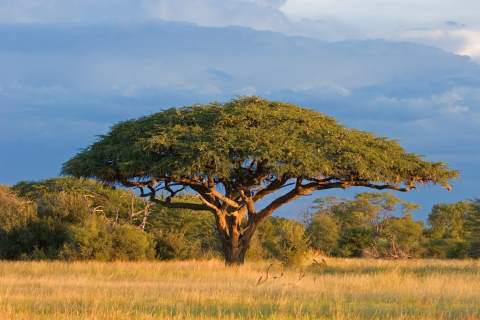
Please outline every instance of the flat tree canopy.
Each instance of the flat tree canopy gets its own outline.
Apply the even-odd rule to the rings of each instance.
[[[92,177],[108,183],[140,188],[141,195],[166,206],[212,211],[215,216],[228,263],[241,263],[256,226],[283,204],[318,190],[359,186],[382,190],[408,191],[421,184],[433,183],[449,188],[449,180],[457,176],[457,172],[448,168],[444,163],[427,161],[418,155],[406,152],[397,142],[368,133],[343,127],[333,119],[315,111],[302,108],[292,104],[270,101],[255,97],[244,97],[225,103],[215,103],[170,109],[148,116],[115,124],[109,133],[65,163],[63,173],[80,177]],[[196,192],[201,200],[197,203],[184,203],[175,201],[174,196],[184,189]],[[284,192],[261,209],[255,207],[257,201],[284,188]],[[164,200],[157,196],[162,190],[170,195]]]

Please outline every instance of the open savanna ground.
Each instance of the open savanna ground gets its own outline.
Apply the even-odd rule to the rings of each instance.
[[[315,264],[299,269],[282,269],[281,265],[271,265],[266,262],[247,264],[241,267],[226,267],[219,261],[151,262],[126,263],[121,262],[109,263],[90,262],[82,263],[46,262],[0,262],[0,319],[253,319],[480,319],[480,261],[436,261],[432,260],[402,261],[326,259],[326,263]]]

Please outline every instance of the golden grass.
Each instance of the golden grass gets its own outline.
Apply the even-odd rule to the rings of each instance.
[[[473,261],[395,261],[327,259],[327,266],[312,266],[299,270],[287,270],[282,277],[279,265],[272,268],[266,281],[257,284],[260,277],[264,278],[268,263],[247,263],[244,267],[226,268],[220,261],[211,261],[115,263],[11,262],[0,262],[0,319],[203,319],[480,319],[480,263]]]

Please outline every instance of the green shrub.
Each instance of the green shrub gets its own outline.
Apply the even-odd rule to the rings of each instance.
[[[275,259],[280,261],[286,265],[297,265],[301,263],[305,257],[309,248],[309,244],[305,233],[305,229],[303,225],[295,221],[283,218],[273,217],[268,219],[259,227],[258,234],[259,239],[264,251],[264,257],[268,259]]]
[[[112,237],[111,260],[138,260],[153,259],[155,256],[155,246],[152,237],[138,228],[131,225],[123,224],[125,225],[118,225],[113,227],[112,233]]]
[[[221,256],[221,244],[215,230],[215,222],[211,212],[195,212],[190,210],[180,209],[156,208],[151,218],[147,231],[152,234],[156,242],[156,253],[158,258],[163,260],[174,259],[196,259]]]
[[[318,214],[313,217],[311,222],[307,228],[307,232],[312,248],[323,253],[327,255],[331,255],[335,251],[340,234],[339,233],[339,227],[335,219],[331,216],[327,214]]]

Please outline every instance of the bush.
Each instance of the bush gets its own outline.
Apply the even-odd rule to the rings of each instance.
[[[190,210],[161,208],[155,208],[154,213],[151,218],[147,231],[151,233],[156,242],[156,253],[158,258],[163,260],[174,259],[198,259],[208,257],[215,257],[221,255],[221,244],[217,236],[214,218],[210,212],[195,212]]]
[[[30,201],[23,199],[15,194],[13,190],[8,187],[0,185],[0,229],[4,232],[8,232],[16,228],[24,226],[36,217],[36,209],[34,204]]]
[[[264,252],[264,258],[271,259],[275,259],[280,261],[286,265],[298,265],[304,260],[309,248],[309,244],[305,233],[305,229],[303,225],[297,222],[283,218],[271,217],[266,220],[263,224],[259,226],[258,233],[258,237]]]
[[[151,259],[155,257],[154,243],[151,237],[137,227],[129,225],[112,225],[102,217],[93,216],[80,225],[72,225],[69,229],[69,239],[64,243],[63,247],[60,251],[58,257],[67,260],[99,260],[103,261],[124,260],[140,260]]]
[[[362,257],[365,251],[371,249],[374,243],[373,232],[371,228],[363,226],[358,227],[354,227],[344,230],[343,231],[339,240],[337,248],[335,254],[339,256],[346,257]]]
[[[148,259],[154,257],[154,243],[151,237],[139,228],[147,204],[131,193],[123,190],[116,190],[92,180],[67,177],[37,182],[21,182],[12,189],[20,196],[35,204],[34,209],[29,214],[29,219],[21,223],[22,219],[17,219],[15,227],[10,227],[13,223],[5,223],[9,230],[3,233],[0,244],[0,252],[4,258],[17,259],[53,259],[60,258],[72,260],[84,260],[88,259],[103,260],[129,260]],[[3,210],[0,219],[11,216],[10,211]],[[0,208],[2,203],[0,194]]]
[[[377,239],[377,247],[380,252],[382,257],[404,258],[411,257],[420,257],[423,253],[424,250],[422,246],[424,242],[423,235],[423,222],[414,221],[411,215],[408,214],[402,217],[388,217],[382,222],[379,234],[379,239],[384,240],[383,246]]]
[[[335,219],[329,215],[320,213],[314,216],[311,222],[307,228],[307,232],[312,248],[323,253],[323,254],[330,255],[335,251],[339,237],[339,228]]]
[[[0,259],[5,259],[18,257],[14,249],[19,245],[15,242],[22,241],[22,238],[18,238],[20,234],[19,230],[22,230],[27,225],[36,219],[36,209],[33,203],[19,197],[8,187],[0,185]]]

